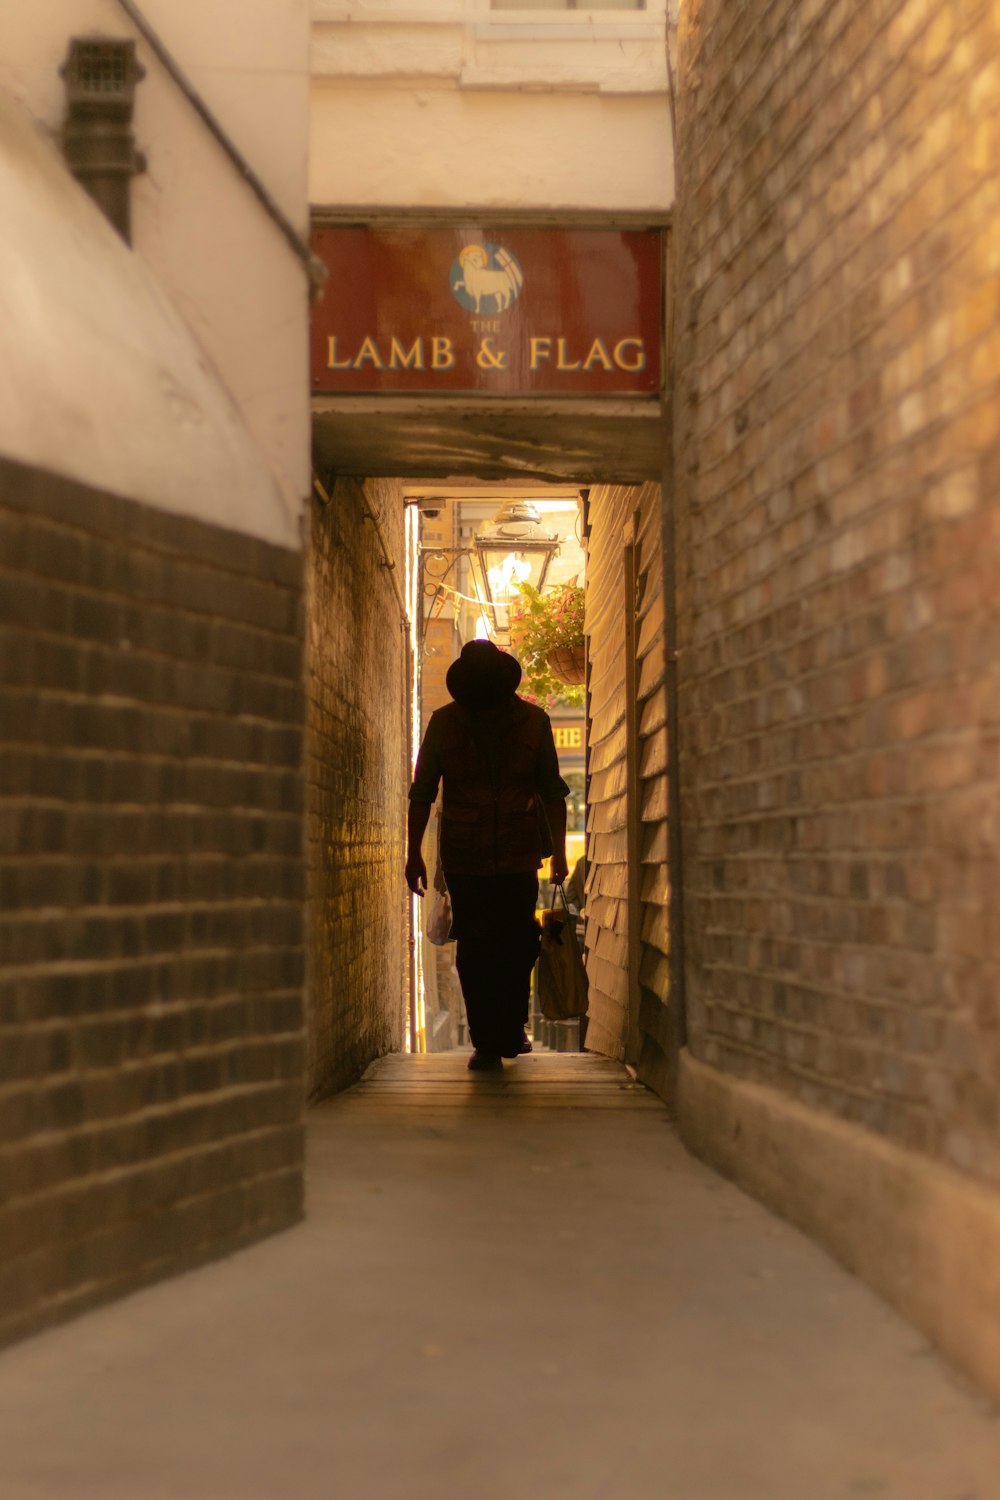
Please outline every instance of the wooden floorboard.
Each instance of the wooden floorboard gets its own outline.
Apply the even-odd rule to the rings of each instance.
[[[638,1084],[623,1065],[595,1054],[538,1052],[504,1063],[502,1072],[474,1073],[468,1070],[468,1049],[432,1054],[391,1054],[373,1063],[362,1079],[347,1092],[326,1103],[330,1106],[366,1107],[384,1112],[463,1113],[502,1109],[588,1110],[592,1111],[662,1109],[662,1101]]]

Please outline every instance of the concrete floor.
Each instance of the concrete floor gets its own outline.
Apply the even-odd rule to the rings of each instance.
[[[615,1065],[592,1057],[537,1055],[506,1066],[502,1078],[468,1075],[462,1055],[385,1059],[360,1086],[313,1113],[309,1221],[294,1231],[41,1336],[0,1356],[0,1500],[581,1500],[1000,1500],[1000,1422],[907,1325],[809,1243],[685,1154],[660,1105]]]

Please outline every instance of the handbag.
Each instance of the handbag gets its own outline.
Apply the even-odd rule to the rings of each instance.
[[[589,994],[587,974],[577,936],[574,916],[570,913],[564,887],[560,884],[554,888],[549,909],[542,912],[542,934],[537,969],[537,993],[540,1010],[546,1019],[556,1021],[570,1020],[587,1014]],[[557,896],[561,900],[562,911],[556,909]]]

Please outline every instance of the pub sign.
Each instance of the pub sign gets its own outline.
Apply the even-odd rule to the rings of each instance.
[[[663,255],[661,230],[515,228],[466,223],[446,228],[317,227],[313,233],[313,249],[327,267],[328,279],[311,318],[311,384],[314,394],[402,393],[597,396],[656,396],[662,381]]]

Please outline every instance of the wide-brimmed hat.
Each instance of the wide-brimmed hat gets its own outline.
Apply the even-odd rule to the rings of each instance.
[[[513,656],[499,649],[489,640],[473,640],[464,646],[460,655],[449,668],[446,677],[446,685],[451,695],[460,705],[471,708],[492,706],[501,702],[515,693],[522,676],[521,667]]]

